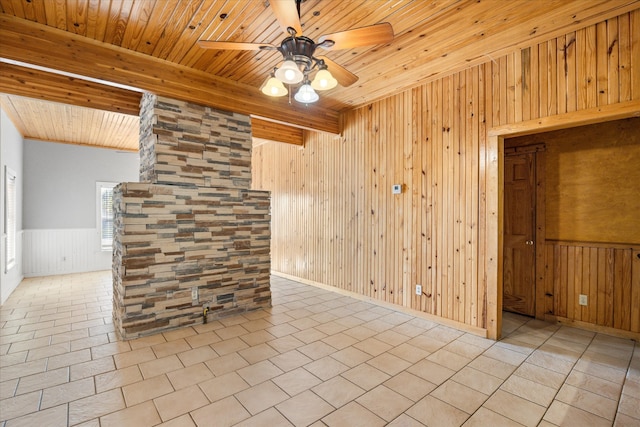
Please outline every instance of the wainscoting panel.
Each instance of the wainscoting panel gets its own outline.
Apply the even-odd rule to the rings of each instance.
[[[112,257],[111,251],[101,251],[99,236],[96,229],[52,229],[46,230],[38,229],[36,230],[24,230],[23,241],[23,271],[25,277],[42,276],[111,269]]]
[[[2,247],[1,254],[0,287],[0,305],[5,303],[10,294],[13,292],[23,279],[23,260],[22,256],[23,234],[24,234],[22,230],[18,230],[16,234],[16,263],[9,271],[5,271],[5,259],[6,235],[2,235],[1,243]]]
[[[551,300],[546,305],[549,314],[565,319],[625,331],[640,332],[640,247],[631,245],[615,245],[598,243],[578,242],[546,241],[546,252],[545,294]],[[580,305],[580,295],[586,296],[586,305]]]

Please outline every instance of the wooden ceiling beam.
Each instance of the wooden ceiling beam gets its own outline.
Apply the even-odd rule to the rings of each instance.
[[[37,69],[28,68],[13,64],[0,62],[0,92],[13,95],[53,102],[131,115],[138,116],[141,93],[129,90],[106,85]],[[252,118],[252,135],[256,138],[298,145],[303,145],[303,129],[256,118]]]
[[[241,84],[170,62],[70,33],[61,30],[4,14],[0,15],[0,39],[2,43],[1,57],[12,60],[139,89],[161,95],[194,102],[220,109],[250,115],[257,118],[311,130],[339,134],[339,112],[315,106],[289,104],[287,99],[265,97],[257,88]]]
[[[255,138],[272,141],[281,142],[302,146],[303,144],[303,129],[284,125],[257,118],[252,118],[251,122],[252,136]]]
[[[0,62],[0,92],[19,96],[113,112],[137,116],[139,115],[141,93],[89,81],[12,64]]]

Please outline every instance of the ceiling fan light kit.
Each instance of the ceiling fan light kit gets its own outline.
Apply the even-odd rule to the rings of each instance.
[[[269,2],[277,20],[289,35],[281,43],[279,47],[268,43],[255,43],[202,40],[198,42],[201,47],[209,49],[253,50],[277,50],[282,54],[284,62],[271,73],[260,89],[262,93],[268,96],[279,97],[289,93],[283,83],[290,85],[302,84],[294,96],[294,100],[307,104],[315,102],[320,98],[316,91],[330,90],[339,84],[346,87],[356,82],[358,77],[340,65],[325,57],[314,57],[315,50],[319,47],[326,49],[350,49],[356,47],[392,42],[394,36],[392,26],[387,22],[321,36],[318,43],[302,35],[302,26],[300,20],[300,5],[304,0],[281,1]],[[312,82],[309,77],[314,71],[315,75]]]
[[[333,81],[337,82],[330,73],[323,61],[313,57],[317,45],[310,39],[303,36],[296,37],[296,32],[294,28],[289,27],[288,29],[290,36],[283,41],[278,49],[286,60],[275,70],[275,78],[281,82],[290,85],[298,84],[304,80],[304,84],[300,87],[294,96],[295,101],[307,104],[315,102],[319,99],[319,95],[315,92],[313,84],[309,84],[309,76],[317,67],[319,70],[314,81],[320,90],[330,89],[329,85]],[[279,95],[272,95],[272,91],[267,92],[262,91],[269,96],[281,96]],[[318,73],[324,71],[319,81],[318,79]]]
[[[273,72],[267,79],[261,88],[262,93],[266,95],[276,97],[280,97],[288,94],[288,91],[282,82],[276,78]]]
[[[319,95],[315,91],[307,79],[304,84],[299,88],[298,92],[294,95],[294,99],[299,102],[307,104],[315,102],[319,99]]]
[[[337,86],[338,82],[331,74],[327,69],[326,64],[323,69],[322,66],[316,74],[314,79],[310,85],[316,90],[328,90],[333,88]]]
[[[305,77],[303,73],[299,68],[297,63],[290,59],[288,59],[277,69],[275,73],[275,77],[283,83],[292,84],[296,84],[302,81]]]

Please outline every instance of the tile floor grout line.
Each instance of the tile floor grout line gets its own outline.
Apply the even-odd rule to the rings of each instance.
[[[485,403],[498,391],[500,390],[502,385],[506,382],[506,379],[504,380],[501,378],[489,373],[484,373],[500,380],[501,384],[489,395],[487,397],[479,407],[475,410],[473,414],[470,414],[468,418],[465,421],[465,423],[477,412],[482,408],[483,408]],[[470,366],[469,366],[473,361],[478,359],[481,355],[482,356],[488,351],[502,341],[495,341],[486,349],[481,353],[478,355],[465,365],[465,367],[469,367],[469,368],[474,369],[476,369]],[[527,323],[524,323],[510,333],[505,337],[503,338],[507,338],[517,331],[519,329],[523,327]],[[518,368],[523,364],[526,359],[518,365],[509,376],[510,377],[514,374],[517,369]],[[445,382],[449,380],[456,382],[456,381],[452,379],[453,374],[452,377],[448,378]],[[510,418],[508,418],[512,421],[518,424],[521,424],[514,420]],[[484,408],[486,409],[495,413],[495,412],[488,408]],[[488,356],[484,356],[492,359],[494,359]],[[437,388],[433,390],[433,391],[437,390]],[[433,397],[437,399],[437,397],[433,396]],[[430,391],[429,396],[431,393]]]
[[[580,356],[572,365],[571,370],[566,374],[562,383],[557,389],[551,402],[547,407],[543,415],[539,421],[542,422],[550,409],[557,396],[562,388],[566,383],[567,380],[573,371],[578,362],[593,342],[597,334],[594,333],[589,342],[585,347]],[[545,340],[545,344],[557,331],[561,330],[563,326],[560,326],[552,336]]]
[[[628,379],[629,375],[629,371],[631,367],[636,349],[638,348],[638,343],[634,340],[634,347],[631,353],[631,356],[627,365],[626,371],[625,378],[622,385],[620,389],[620,393],[618,395],[618,399],[616,407],[616,412],[614,417],[613,424],[615,425],[619,415],[620,405],[622,400],[622,396],[624,393],[624,389]]]

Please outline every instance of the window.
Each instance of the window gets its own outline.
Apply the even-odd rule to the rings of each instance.
[[[9,271],[16,263],[16,239],[17,217],[17,190],[16,175],[14,171],[7,167],[5,167],[5,207],[4,218],[5,222],[6,246],[5,251],[6,257],[5,272]]]
[[[98,215],[97,220],[100,239],[101,250],[106,251],[112,251],[113,235],[113,222],[114,218],[113,211],[113,190],[117,183],[105,182],[96,182],[97,206],[97,211]]]

